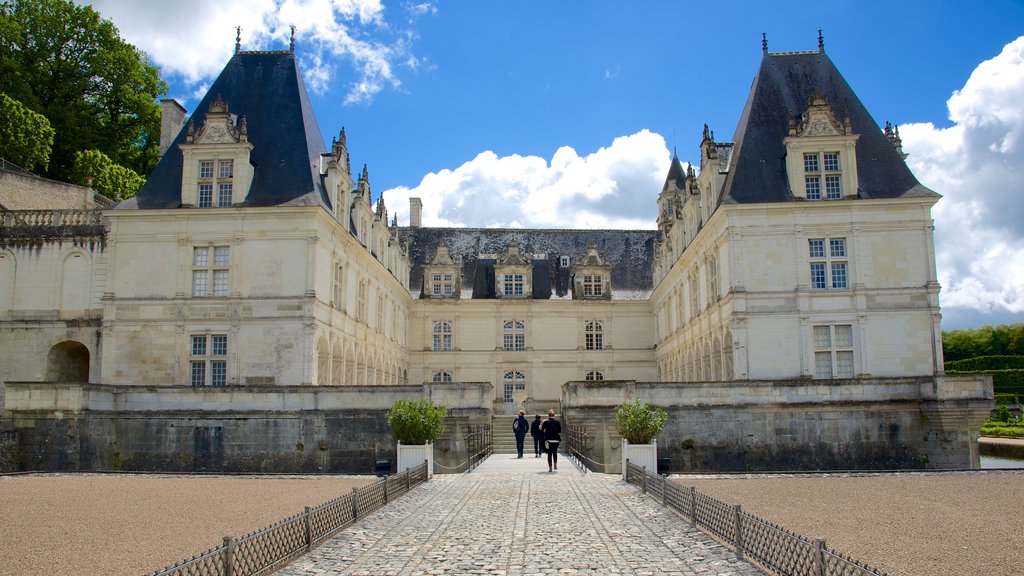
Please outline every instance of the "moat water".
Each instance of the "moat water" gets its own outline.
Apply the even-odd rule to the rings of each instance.
[[[981,456],[980,461],[981,459],[980,465],[981,469],[1008,468],[1024,468],[1024,459],[1019,459],[1002,457],[988,456]]]

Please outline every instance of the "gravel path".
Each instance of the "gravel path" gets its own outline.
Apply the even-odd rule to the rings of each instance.
[[[895,576],[932,576],[940,574],[954,574],[958,576],[1007,576],[1024,574],[1024,476],[1023,472],[949,473],[852,476],[780,477],[755,476],[738,478],[674,477],[676,481],[731,504],[741,504],[745,510],[806,537],[826,539],[829,546]]]
[[[224,535],[240,536],[350,491],[353,487],[374,481],[372,477],[235,477],[98,475],[31,475],[0,477],[0,576],[99,574],[143,575],[220,544]],[[826,538],[830,546],[897,576],[952,574],[960,576],[1006,576],[1024,574],[1024,473],[970,473],[788,477],[677,477],[673,480],[726,501],[805,536]]]
[[[250,477],[117,475],[27,475],[0,477],[0,576],[110,574],[142,576],[221,544],[224,535],[241,536],[304,510],[305,505],[318,505],[375,480],[371,477],[335,476]]]

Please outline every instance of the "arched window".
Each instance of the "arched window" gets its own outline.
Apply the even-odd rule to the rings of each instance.
[[[603,327],[601,321],[587,321],[585,324],[585,350],[603,350]]]
[[[432,377],[432,382],[452,382],[452,376],[450,372],[444,371],[443,370],[434,373]]]
[[[504,321],[503,336],[503,347],[505,351],[525,351],[525,322],[518,320]]]
[[[450,321],[434,321],[432,325],[432,351],[452,351],[453,329],[453,323]]]
[[[506,371],[503,376],[504,390],[503,398],[506,403],[514,403],[513,396],[516,391],[524,391],[526,387],[525,384],[525,376],[523,372],[519,371]]]
[[[604,381],[604,376],[601,371],[588,371],[585,376],[586,381]]]

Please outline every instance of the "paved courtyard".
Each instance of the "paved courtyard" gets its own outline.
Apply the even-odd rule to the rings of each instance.
[[[332,574],[373,575],[497,574],[523,576],[557,574],[579,574],[739,576],[763,574],[752,566],[736,559],[735,554],[699,531],[690,529],[688,523],[616,476],[580,472],[566,459],[560,458],[560,471],[549,473],[544,459],[496,454],[470,474],[440,475],[348,528],[310,554],[297,560],[277,573],[283,576],[303,576]]]

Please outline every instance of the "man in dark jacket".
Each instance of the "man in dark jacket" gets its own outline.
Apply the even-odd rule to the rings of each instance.
[[[531,425],[530,431],[534,444],[535,457],[538,458],[542,456],[544,445],[544,437],[541,428],[542,421],[541,417],[538,413]]]
[[[561,427],[560,423],[555,417],[554,410],[549,410],[548,415],[548,419],[542,423],[542,429],[547,450],[547,459],[549,467],[549,472],[557,471],[557,453],[560,442],[560,437]]]
[[[517,417],[513,422],[513,431],[515,435],[518,455],[518,458],[522,458],[524,450],[524,439],[526,434],[529,429],[529,424],[524,416],[524,411],[520,410]]]

